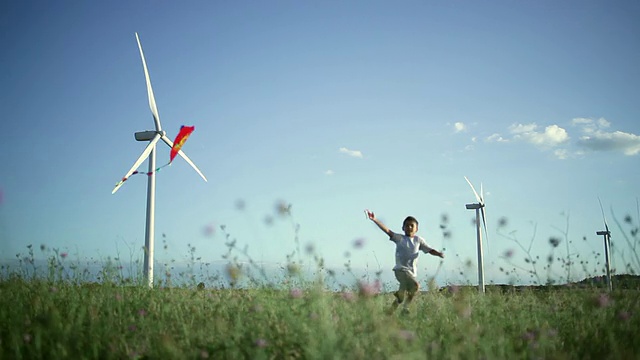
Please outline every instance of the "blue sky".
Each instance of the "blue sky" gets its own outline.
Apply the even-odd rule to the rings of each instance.
[[[454,281],[463,263],[477,259],[472,213],[463,206],[476,200],[463,175],[485,190],[489,243],[485,253],[488,281],[500,278],[499,267],[510,267],[501,256],[513,250],[511,262],[521,264],[526,254],[509,236],[526,245],[534,238],[531,254],[547,257],[550,236],[563,239],[555,254],[566,258],[564,231],[568,225],[569,252],[594,263],[603,241],[594,233],[603,228],[598,196],[602,201],[618,248],[614,265],[622,268],[632,257],[612,219],[611,208],[620,222],[629,213],[637,223],[640,146],[640,43],[640,4],[635,1],[538,1],[534,2],[414,1],[301,1],[87,2],[7,1],[0,4],[0,111],[4,132],[0,155],[0,250],[4,259],[26,252],[26,246],[43,244],[85,258],[137,254],[144,243],[146,177],[133,177],[113,196],[110,191],[147,145],[134,140],[133,132],[153,129],[135,31],[143,46],[163,127],[172,139],[182,124],[197,128],[183,149],[210,180],[206,183],[180,158],[157,175],[156,224],[156,261],[188,258],[190,244],[204,261],[219,261],[226,250],[221,224],[259,262],[281,264],[295,248],[294,224],[301,225],[297,234],[302,250],[311,244],[333,269],[351,260],[352,266],[391,272],[394,247],[362,213],[368,207],[398,233],[404,216],[413,215],[421,222],[419,232],[433,247],[446,249],[443,281]],[[421,277],[434,272],[439,260],[423,255],[419,268]],[[279,217],[276,210],[279,203],[291,204],[292,218]],[[158,164],[168,161],[169,148],[159,146]],[[444,213],[448,219],[446,239],[439,228]],[[509,221],[498,234],[500,217]],[[359,238],[365,246],[353,247]]]

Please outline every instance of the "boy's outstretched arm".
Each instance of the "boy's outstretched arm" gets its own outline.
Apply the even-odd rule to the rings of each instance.
[[[373,221],[380,229],[390,237],[394,234],[388,227],[375,217],[375,214],[371,211],[367,210],[365,211],[369,219]]]
[[[429,254],[440,257],[440,258],[444,258],[444,253],[441,252],[434,249],[430,249],[432,250],[428,251]]]

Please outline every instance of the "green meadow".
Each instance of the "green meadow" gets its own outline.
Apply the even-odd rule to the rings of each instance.
[[[228,253],[223,257],[229,264],[206,285],[194,276],[194,269],[201,267],[194,248],[189,246],[192,263],[184,275],[187,281],[178,282],[167,275],[156,279],[153,288],[147,287],[139,269],[135,278],[125,276],[119,259],[107,259],[97,277],[90,277],[84,265],[72,262],[67,253],[41,245],[44,259],[39,263],[33,246],[28,246],[28,256],[16,255],[18,266],[3,265],[0,274],[0,359],[388,359],[640,359],[640,282],[635,270],[640,264],[635,248],[639,242],[637,225],[625,219],[632,231],[622,233],[627,249],[626,273],[613,276],[613,291],[609,292],[602,276],[599,252],[590,260],[576,258],[560,259],[560,240],[550,239],[550,248],[554,255],[545,262],[528,250],[523,265],[505,255],[505,271],[535,280],[534,285],[522,286],[489,284],[484,295],[469,284],[438,287],[431,277],[411,305],[409,314],[386,312],[394,297],[388,290],[396,287],[381,284],[379,272],[336,289],[328,285],[335,273],[325,269],[323,259],[307,248],[316,270],[313,277],[303,276],[298,258],[299,249],[288,256],[283,278],[272,277],[226,234]],[[549,266],[558,261],[569,275],[571,266],[596,269],[593,276],[579,282],[550,278]],[[514,240],[515,244],[527,250],[527,245]],[[138,261],[128,266],[142,269]]]
[[[16,277],[4,280],[0,286],[1,359],[358,359],[631,359],[640,357],[640,298],[638,289],[620,289],[608,294],[604,288],[571,286],[540,289],[508,287],[504,289],[490,286],[484,296],[472,287],[454,287],[424,292],[413,302],[410,314],[387,314],[384,310],[392,301],[393,295],[377,293],[375,287],[365,283],[353,291],[331,292],[313,284],[303,288],[280,289],[266,288],[247,289],[149,288],[142,286],[121,286],[110,284],[72,284],[67,282],[29,281]]]

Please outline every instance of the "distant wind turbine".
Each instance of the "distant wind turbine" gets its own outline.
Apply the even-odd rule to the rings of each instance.
[[[128,177],[132,175],[141,164],[148,158],[148,174],[147,199],[144,262],[145,277],[149,287],[153,286],[154,237],[155,197],[156,150],[156,145],[160,139],[172,149],[175,144],[166,136],[166,132],[162,130],[159,116],[145,59],[140,41],[137,33],[135,33],[145,75],[149,104],[155,125],[155,130],[137,132],[134,134],[136,141],[149,141],[149,143],[137,160],[119,183],[113,189],[112,194],[118,191]],[[197,167],[181,149],[178,153],[206,182],[208,180]]]
[[[610,256],[610,242],[611,234],[607,224],[606,219],[600,198],[598,198],[603,218],[605,229],[604,231],[597,231],[596,234],[598,235],[602,235],[604,239],[605,259],[606,275],[608,290],[612,291],[611,271]]]
[[[477,236],[478,269],[478,288],[480,292],[485,293],[484,269],[483,252],[482,236],[480,220],[480,212],[482,217],[482,223],[484,228],[485,236],[488,242],[486,223],[484,196],[481,182],[481,193],[479,195],[467,177],[465,175],[465,179],[471,188],[476,198],[477,203],[465,204],[466,208],[475,210],[475,220]]]

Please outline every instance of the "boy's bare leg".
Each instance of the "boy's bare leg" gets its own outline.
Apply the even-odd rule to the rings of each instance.
[[[386,311],[388,314],[393,314],[398,307],[404,300],[405,290],[401,289],[399,289],[399,290],[393,293],[395,299],[394,301]]]
[[[407,314],[409,311],[408,307],[413,300],[419,289],[419,284],[416,282],[411,288],[407,290],[407,298],[405,302],[404,300],[403,313]]]

